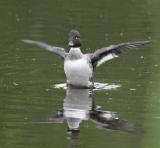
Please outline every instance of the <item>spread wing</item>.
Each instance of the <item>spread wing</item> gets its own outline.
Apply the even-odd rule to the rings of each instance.
[[[89,55],[93,66],[94,68],[99,66],[107,61],[112,59],[115,58],[119,57],[119,55],[128,51],[134,49],[139,46],[142,45],[148,44],[152,42],[150,41],[136,41],[134,42],[128,42],[122,43],[115,45],[111,45],[107,47],[102,48],[97,50],[92,54]]]
[[[29,44],[34,45],[41,48],[54,53],[58,55],[63,58],[65,58],[66,54],[67,54],[64,48],[53,46],[43,42],[31,40],[26,40],[28,39],[24,40],[21,40],[24,42]]]

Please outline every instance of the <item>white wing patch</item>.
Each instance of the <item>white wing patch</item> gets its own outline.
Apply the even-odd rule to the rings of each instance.
[[[98,67],[102,64],[106,62],[107,61],[112,60],[110,59],[117,58],[119,56],[113,53],[110,54],[108,54],[108,55],[103,57],[103,58],[98,61],[97,66]]]

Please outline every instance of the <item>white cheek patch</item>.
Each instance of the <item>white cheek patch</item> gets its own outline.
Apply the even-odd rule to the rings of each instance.
[[[118,57],[118,55],[111,53],[113,54],[109,54],[100,60],[98,61],[97,66],[98,67],[102,64],[110,60]]]

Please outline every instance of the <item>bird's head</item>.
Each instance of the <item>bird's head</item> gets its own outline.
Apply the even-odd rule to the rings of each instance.
[[[71,30],[69,33],[69,39],[68,46],[71,47],[80,47],[81,46],[81,42],[80,33],[76,30]]]

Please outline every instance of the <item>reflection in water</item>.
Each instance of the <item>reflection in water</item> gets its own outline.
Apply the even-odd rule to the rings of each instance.
[[[66,91],[66,96],[64,100],[63,108],[58,110],[56,116],[48,118],[46,123],[62,123],[67,122],[68,126],[68,130],[67,131],[68,137],[72,142],[77,138],[80,131],[80,123],[84,120],[88,120],[92,121],[96,124],[98,128],[100,128],[108,130],[117,130],[125,132],[135,132],[135,130],[136,130],[134,125],[124,120],[120,119],[117,113],[110,111],[105,111],[100,109],[95,103],[91,96],[92,92],[92,90],[88,89],[80,89],[68,87]]]

